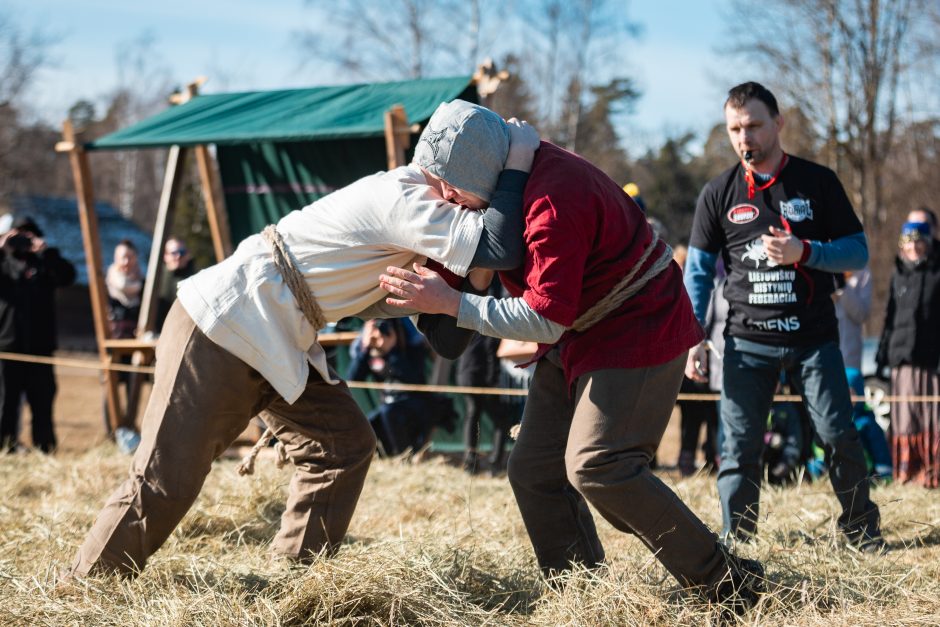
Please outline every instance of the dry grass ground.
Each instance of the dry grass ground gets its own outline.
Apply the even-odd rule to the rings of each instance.
[[[0,621],[5,625],[417,625],[702,625],[720,623],[720,614],[681,591],[639,541],[598,522],[611,565],[600,574],[575,573],[562,593],[542,585],[522,523],[505,480],[468,476],[437,458],[419,465],[376,460],[345,543],[337,555],[302,569],[271,560],[267,548],[278,524],[290,471],[261,460],[254,478],[238,477],[232,460],[217,463],[196,505],[138,579],[91,578],[77,585],[57,589],[57,572],[68,563],[107,494],[125,475],[129,461],[105,442],[82,454],[70,445],[62,429],[63,451],[52,459],[34,454],[0,457]],[[935,492],[894,485],[875,490],[892,552],[883,557],[863,556],[844,548],[835,529],[836,503],[827,484],[764,491],[760,540],[744,552],[766,562],[771,593],[739,622],[745,625],[940,625],[940,500]],[[714,480],[710,477],[664,478],[713,528],[720,524]],[[100,399],[89,417],[59,415],[59,425],[89,423],[88,434],[99,433]],[[62,394],[71,385],[62,374]]]

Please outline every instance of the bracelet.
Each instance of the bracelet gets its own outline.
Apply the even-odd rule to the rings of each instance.
[[[805,263],[811,255],[812,249],[811,243],[807,240],[802,240],[803,249],[802,254],[799,260],[799,263]]]

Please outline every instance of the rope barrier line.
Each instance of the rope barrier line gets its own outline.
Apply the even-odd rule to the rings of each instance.
[[[105,364],[99,361],[94,361],[56,357],[52,357],[5,352],[0,352],[0,360],[63,366],[101,371],[106,370],[123,372],[153,374],[156,369],[152,366],[139,366],[117,363]]]
[[[344,381],[349,388],[385,391],[407,391],[481,395],[528,396],[528,389],[424,384],[389,383],[361,381]],[[117,363],[105,364],[99,361],[42,356],[5,352],[0,352],[0,360],[36,363],[102,371],[107,370],[123,372],[151,374],[155,372],[154,366],[138,366]],[[940,395],[895,396],[886,394],[880,399],[885,402],[931,402],[940,403]],[[720,393],[680,393],[676,399],[680,401],[716,401],[720,399]],[[803,399],[800,395],[787,394],[778,394],[773,397],[774,402],[799,402]],[[864,396],[851,395],[852,402],[866,401]]]

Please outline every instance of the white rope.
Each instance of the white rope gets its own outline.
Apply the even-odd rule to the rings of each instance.
[[[268,441],[275,435],[271,428],[266,426],[265,430],[249,452],[242,460],[236,469],[240,476],[252,475],[254,471],[256,459],[262,449],[266,447]],[[275,444],[274,448],[276,453],[275,464],[278,469],[282,468],[291,460],[282,441],[278,440]],[[263,422],[264,419],[259,416]]]
[[[575,320],[571,328],[582,333],[614,311],[625,301],[640,291],[646,284],[670,265],[673,257],[673,252],[670,246],[664,242],[664,248],[662,253],[646,271],[646,272],[634,281],[635,277],[660,242],[659,234],[654,231],[652,240],[630,272],[615,285],[608,294]]]
[[[315,331],[318,331],[326,326],[327,321],[314,295],[310,289],[298,267],[297,261],[279,232],[274,225],[268,225],[262,232],[262,236],[271,248],[275,265],[295,299],[298,306]]]

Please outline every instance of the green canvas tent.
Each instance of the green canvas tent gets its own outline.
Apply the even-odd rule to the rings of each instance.
[[[404,164],[416,134],[441,102],[458,98],[478,102],[477,80],[495,80],[484,65],[474,78],[470,76],[329,87],[203,95],[196,94],[201,81],[193,82],[177,100],[179,104],[131,126],[89,142],[79,140],[68,121],[64,122],[63,139],[55,148],[69,155],[78,197],[93,313],[100,357],[107,366],[115,354],[152,351],[153,342],[109,338],[103,268],[88,158],[92,151],[169,147],[166,175],[158,212],[138,327],[139,337],[152,329],[163,247],[172,227],[173,211],[187,151],[193,151],[197,160],[216,256],[219,260],[231,253],[232,244],[312,201],[367,174]],[[121,416],[115,376],[109,370],[104,371],[111,426],[133,423],[135,416]],[[219,166],[217,170],[207,146],[214,145]]]
[[[401,105],[409,122],[424,123],[440,103],[456,98],[477,101],[476,90],[469,76],[463,77],[269,91],[200,95],[127,128],[114,132],[84,146],[87,151],[215,144],[231,239],[235,243],[288,213],[367,174],[390,167],[386,157],[386,113],[395,105]]]

